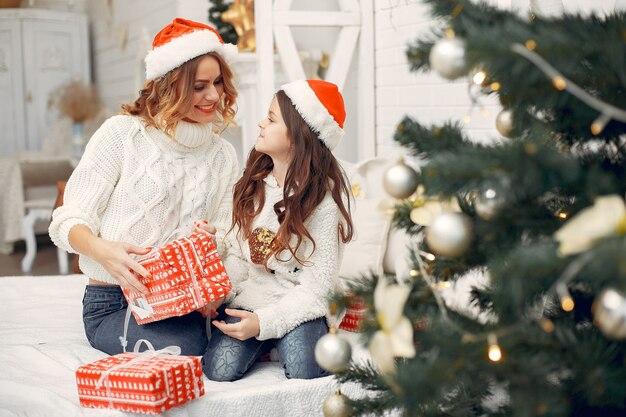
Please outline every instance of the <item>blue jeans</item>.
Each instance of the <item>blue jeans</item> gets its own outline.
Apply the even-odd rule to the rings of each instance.
[[[268,352],[275,346],[278,352],[279,360],[287,378],[312,379],[328,375],[329,373],[321,368],[316,362],[314,352],[317,341],[329,331],[324,317],[315,320],[303,323],[280,339],[273,339],[260,341],[253,337],[244,341],[239,340],[223,334],[219,329],[214,328],[206,353],[203,359],[203,369],[206,376],[212,381],[232,381],[241,379],[262,354]],[[225,314],[222,307],[216,320],[223,320],[227,323],[234,323],[239,321],[240,319]]]
[[[119,336],[123,336],[125,318],[128,305],[120,287],[114,286],[95,286],[87,285],[83,300],[83,321],[86,335],[90,345],[110,355],[121,353],[122,349]],[[206,320],[200,313],[195,312],[184,316],[171,318],[138,326],[134,316],[130,317],[127,337],[128,341],[127,351],[132,351],[137,340],[145,339],[151,342],[156,350],[172,345],[180,346],[182,355],[201,356],[205,353],[207,342],[205,326]]]

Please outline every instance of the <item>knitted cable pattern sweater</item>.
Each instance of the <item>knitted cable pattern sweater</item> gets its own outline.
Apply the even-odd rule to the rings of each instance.
[[[232,209],[232,188],[239,174],[236,153],[233,146],[213,132],[213,124],[179,123],[173,139],[164,132],[153,127],[146,127],[139,117],[120,115],[109,118],[91,138],[79,163],[68,181],[64,195],[64,204],[54,211],[49,233],[53,242],[61,248],[71,253],[76,253],[68,241],[69,230],[80,223],[89,227],[93,234],[107,240],[124,242],[142,246],[160,246],[170,240],[189,234],[193,228],[193,222],[205,219],[215,224],[217,230],[216,241],[221,242],[230,225]],[[80,269],[91,278],[113,284],[117,283],[100,264],[85,256],[80,256]]]
[[[330,326],[335,326],[338,318],[329,314],[328,301],[333,292],[339,288],[338,272],[344,246],[337,231],[342,214],[329,192],[324,199],[304,223],[316,243],[315,251],[311,254],[313,247],[312,243],[305,239],[298,251],[298,256],[307,261],[305,266],[298,263],[287,250],[278,254],[279,261],[273,256],[268,262],[268,266],[273,272],[267,271],[263,265],[253,263],[249,245],[233,233],[227,235],[228,254],[223,261],[233,284],[233,289],[226,300],[232,308],[239,308],[255,312],[259,316],[260,332],[256,339],[264,340],[282,337],[302,323],[325,316]],[[273,232],[277,231],[279,226],[278,219],[273,209],[274,204],[283,199],[283,189],[279,186],[271,173],[265,179],[265,189],[266,201],[262,210],[253,222],[253,230],[262,226]]]

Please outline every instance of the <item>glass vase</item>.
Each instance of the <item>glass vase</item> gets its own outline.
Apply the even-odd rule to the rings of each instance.
[[[81,158],[83,154],[85,146],[84,135],[84,124],[81,122],[74,122],[73,125],[73,134],[72,141],[73,157],[77,159]]]

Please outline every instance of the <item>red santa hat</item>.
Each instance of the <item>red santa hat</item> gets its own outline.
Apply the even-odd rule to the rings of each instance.
[[[225,44],[216,30],[205,24],[176,17],[172,22],[160,31],[155,37],[152,45],[153,49],[149,51],[145,59],[146,67],[146,80],[152,80],[162,76],[186,62],[198,56],[211,52],[215,52],[221,55],[229,63],[234,61],[238,54],[237,47],[232,44]]]
[[[296,109],[310,128],[318,134],[320,140],[332,151],[340,141],[344,134],[343,126],[346,116],[345,108],[343,98],[338,88],[335,84],[322,80],[299,80],[283,85],[281,88],[290,99]]]

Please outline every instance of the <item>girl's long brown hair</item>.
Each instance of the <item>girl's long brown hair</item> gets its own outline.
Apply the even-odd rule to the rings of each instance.
[[[140,116],[148,126],[152,126],[164,130],[172,137],[179,121],[183,119],[193,105],[189,98],[193,96],[196,73],[201,59],[207,56],[215,58],[219,64],[224,88],[224,92],[216,110],[221,116],[221,120],[217,124],[222,131],[230,124],[235,124],[234,117],[236,112],[235,105],[238,93],[233,83],[233,73],[229,65],[222,56],[214,52],[210,52],[192,59],[161,77],[148,81],[140,92],[138,98],[132,103],[128,103],[121,106],[123,114]]]
[[[277,215],[280,225],[265,261],[266,267],[268,259],[286,249],[303,266],[306,261],[295,254],[305,238],[311,241],[315,251],[316,243],[303,223],[321,202],[329,190],[345,221],[339,222],[338,231],[344,244],[350,241],[353,235],[353,226],[350,213],[350,196],[345,173],[331,152],[321,141],[316,133],[312,131],[294,107],[287,95],[281,90],[275,95],[290,138],[294,146],[294,156],[287,171],[283,191],[283,199],[274,205],[274,211]],[[260,213],[265,202],[265,196],[263,180],[272,171],[273,165],[271,157],[258,151],[253,148],[248,157],[243,175],[234,188],[232,224],[231,230],[237,226],[246,240],[251,238],[253,219]],[[295,247],[289,246],[292,235],[296,237]]]

